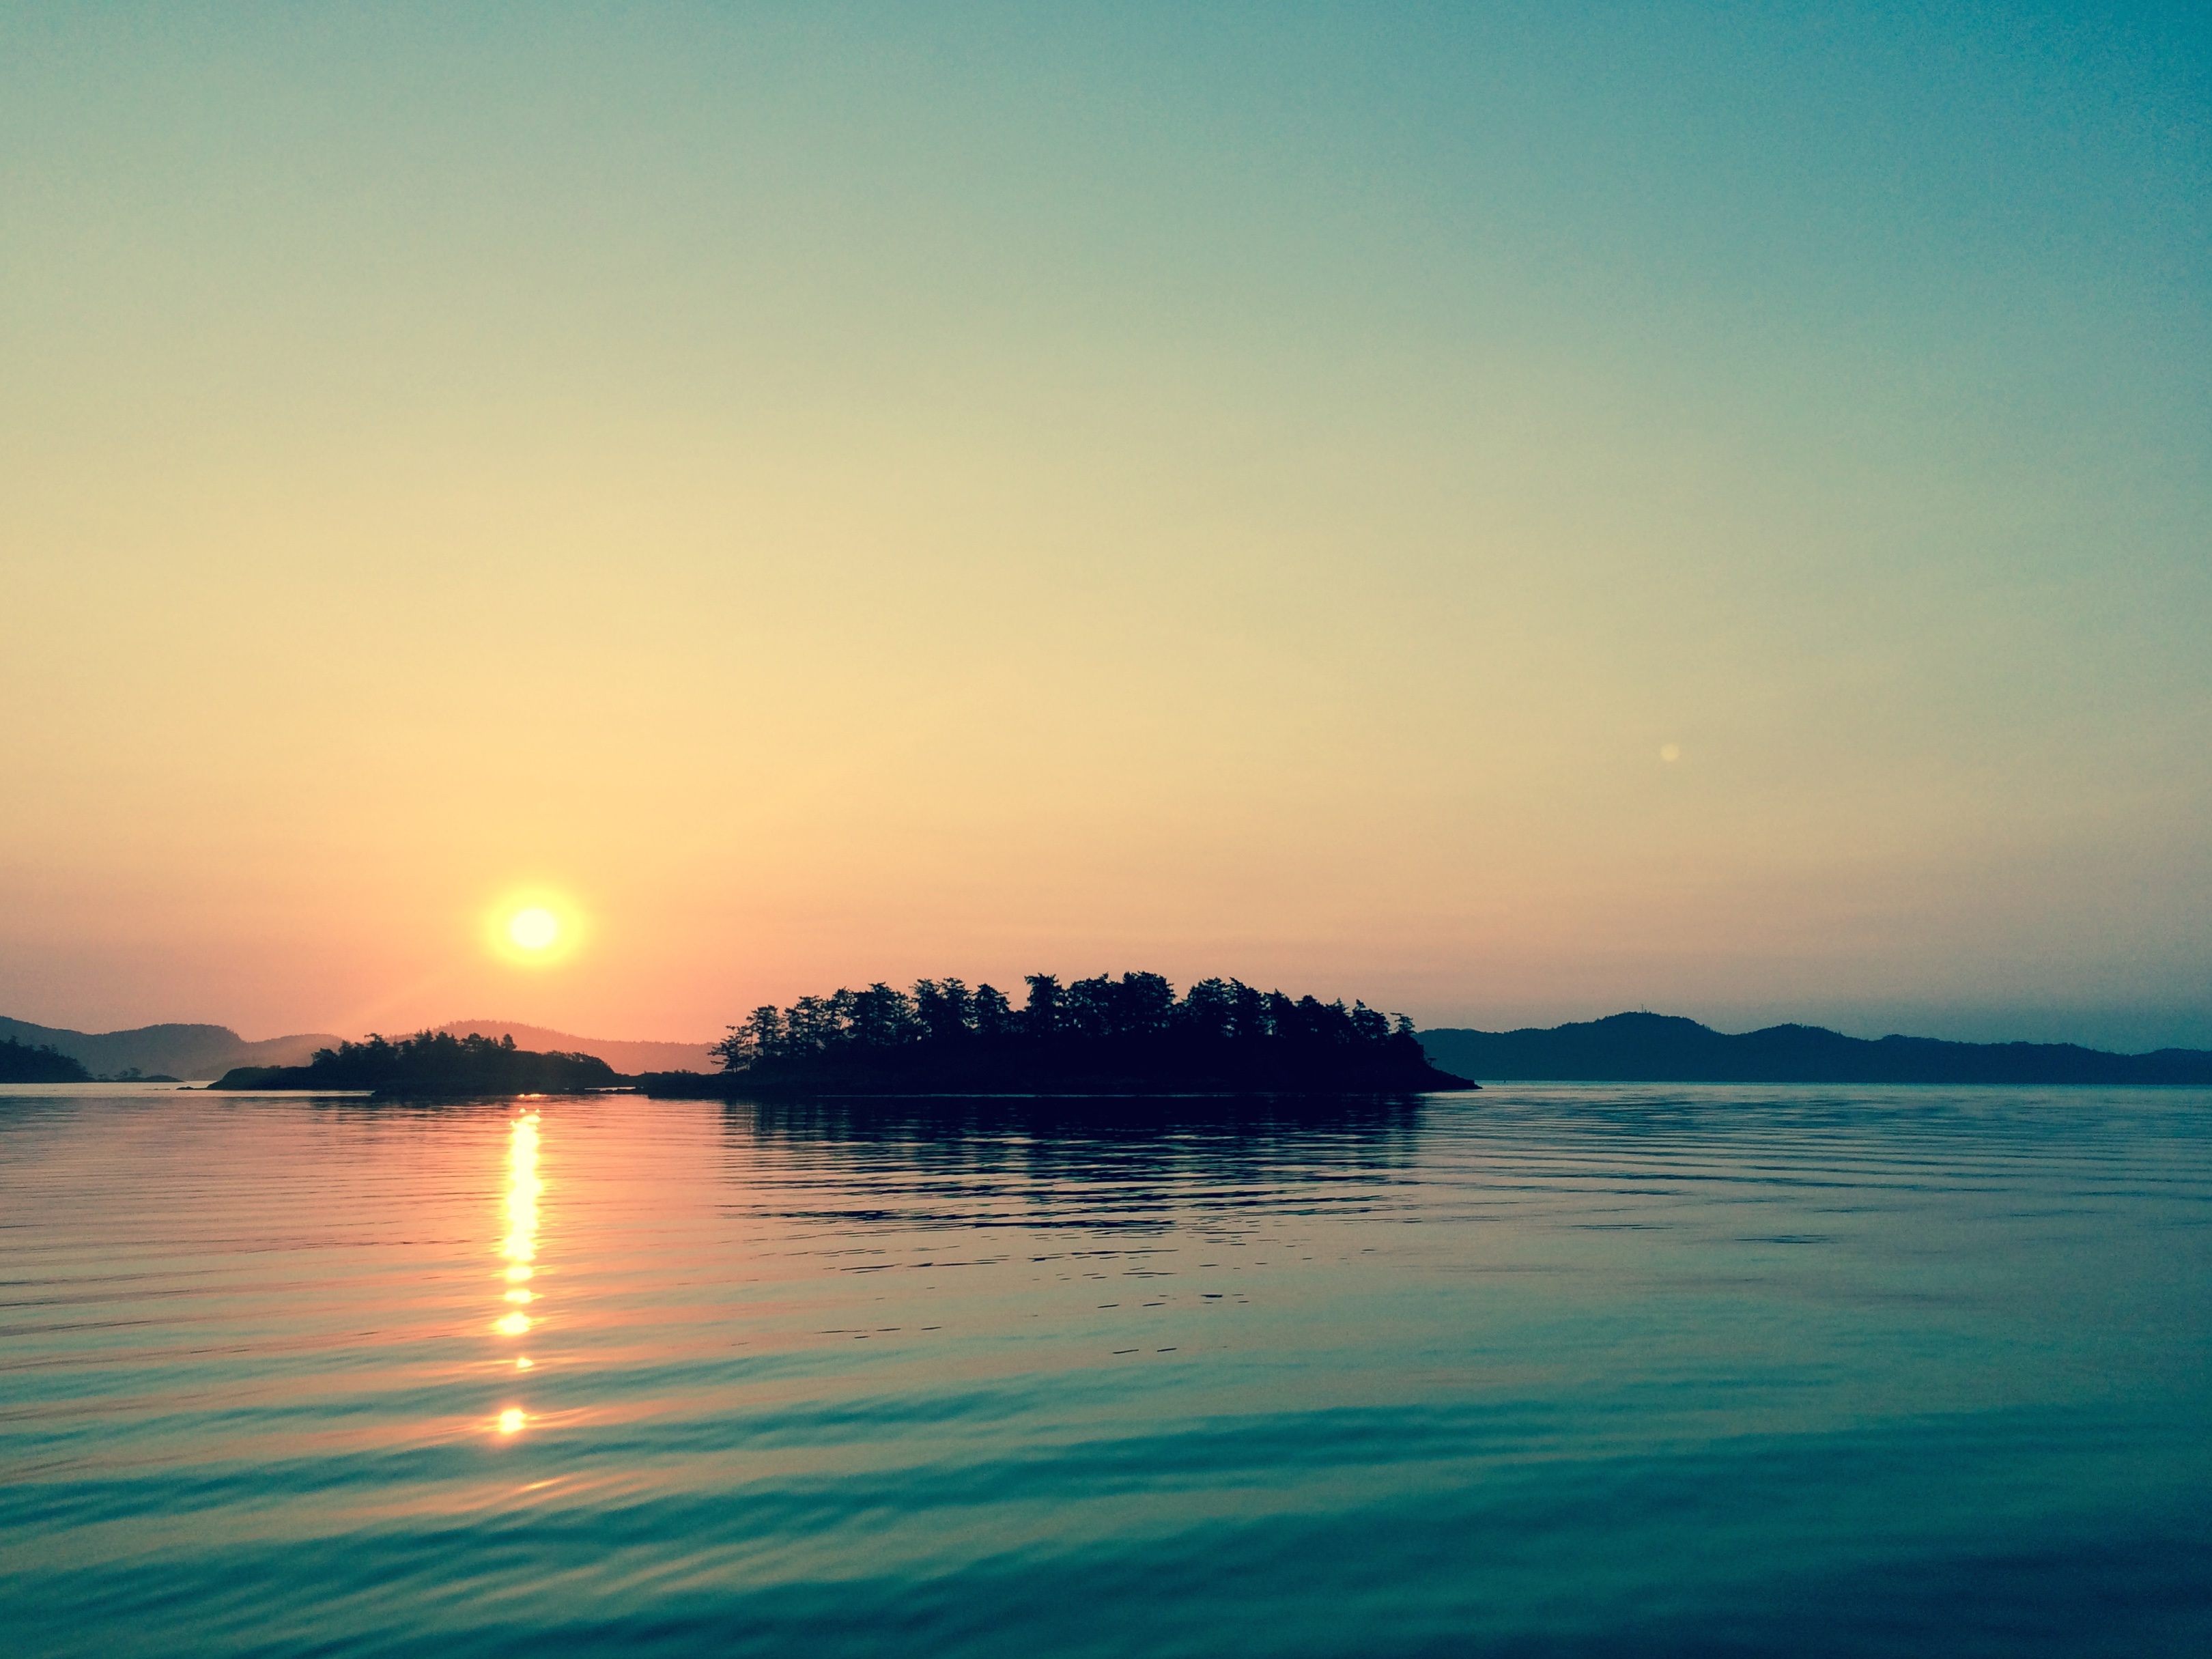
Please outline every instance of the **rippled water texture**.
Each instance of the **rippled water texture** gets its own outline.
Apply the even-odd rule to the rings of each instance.
[[[0,1601],[13,1653],[955,1655],[2124,1654],[2212,1652],[2212,1096],[2202,1091],[1589,1087],[1277,1110],[1182,1104],[1149,1119],[981,1103],[792,1109],[603,1098],[422,1108],[77,1087],[0,1096]]]

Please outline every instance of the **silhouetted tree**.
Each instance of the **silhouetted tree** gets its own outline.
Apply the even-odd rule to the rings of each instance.
[[[786,1012],[784,1021],[788,1054],[817,1054],[828,1052],[842,1036],[843,1024],[840,1006],[849,1004],[851,992],[841,988],[829,998],[802,997]]]
[[[1234,1013],[1234,1035],[1241,1042],[1264,1042],[1274,1035],[1272,1010],[1273,1001],[1281,1000],[1279,993],[1273,999],[1241,981],[1231,980],[1231,985]]]
[[[872,984],[867,990],[853,994],[846,1018],[846,1039],[860,1048],[874,1050],[893,1049],[919,1038],[922,1031],[914,1007],[903,994],[881,981]]]
[[[1121,1041],[1153,1038],[1166,1035],[1175,1007],[1173,987],[1160,975],[1131,972],[1116,982],[1109,975],[1075,981],[1066,989],[1064,1028],[1091,1041]]]
[[[1066,995],[1056,975],[1039,974],[1024,975],[1029,994],[1023,1016],[1023,1030],[1032,1037],[1052,1037],[1060,1033],[1066,1021]]]
[[[986,982],[978,988],[975,995],[975,1029],[979,1038],[993,1041],[1001,1041],[1012,1036],[1018,1030],[1018,1019],[1005,994]]]
[[[975,999],[960,979],[948,978],[940,981],[918,980],[914,986],[914,1009],[926,1041],[952,1043],[974,1034],[976,1030]]]
[[[1211,977],[1194,984],[1187,993],[1178,1013],[1181,1029],[1194,1041],[1209,1045],[1227,1042],[1233,1031],[1234,1001],[1231,981]]]
[[[729,1027],[730,1036],[714,1047],[713,1052],[721,1059],[725,1069],[736,1069],[758,1060],[783,1058],[787,1052],[785,1024],[781,1011],[774,1005],[764,1005],[753,1010],[742,1024]]]

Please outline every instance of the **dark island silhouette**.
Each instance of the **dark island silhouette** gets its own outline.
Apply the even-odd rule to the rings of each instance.
[[[1206,978],[1178,1000],[1170,981],[1157,973],[1129,973],[1061,982],[1054,975],[1028,975],[1025,1006],[1018,1011],[990,984],[970,989],[958,978],[917,981],[909,994],[883,983],[757,1009],[715,1048],[724,1065],[720,1073],[651,1073],[637,1081],[653,1095],[932,1094],[1138,1095],[1267,1093],[1395,1093],[1468,1088],[1471,1084],[1429,1063],[1409,1022],[1365,1007],[1258,990],[1233,979]]]
[[[362,1042],[340,1042],[336,1048],[319,1048],[304,1066],[237,1066],[209,1086],[225,1091],[368,1091],[383,1097],[423,1097],[528,1093],[574,1093],[621,1086],[626,1080],[597,1056],[574,1053],[544,1053],[520,1049],[510,1036],[497,1039],[475,1032],[461,1037],[447,1031],[424,1031],[395,1041],[374,1034]]]
[[[10,1038],[0,1038],[0,1083],[86,1082],[93,1080],[92,1075],[80,1061],[46,1045],[29,1046]]]
[[[1788,1024],[1740,1035],[1725,1035],[1688,1018],[1626,1012],[1596,1021],[1501,1032],[1442,1028],[1421,1032],[1420,1041],[1432,1061],[1475,1077],[1494,1080],[1753,1083],[2015,1085],[2212,1084],[2212,1052],[2173,1048],[2138,1055],[2112,1054],[2069,1044],[2008,1043],[1979,1044],[1896,1036],[1860,1040],[1819,1027]]]

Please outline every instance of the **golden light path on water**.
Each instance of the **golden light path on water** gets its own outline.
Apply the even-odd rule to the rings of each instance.
[[[536,1299],[530,1283],[534,1279],[539,1196],[543,1188],[538,1176],[538,1113],[528,1109],[511,1121],[507,1152],[507,1182],[504,1208],[506,1231],[499,1250],[506,1264],[500,1276],[506,1286],[502,1297],[509,1309],[493,1327],[501,1336],[520,1338],[530,1332],[534,1320],[526,1310]],[[527,1415],[520,1407],[508,1407],[501,1412],[495,1426],[501,1434],[514,1434],[526,1425]],[[514,1369],[525,1372],[532,1367],[528,1355],[516,1354]]]

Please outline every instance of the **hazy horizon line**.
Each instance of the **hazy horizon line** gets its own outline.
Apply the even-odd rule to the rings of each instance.
[[[1644,1004],[1589,1012],[1522,1007],[1482,1013],[1444,1014],[1415,1020],[1418,1031],[1471,1030],[1497,1033],[1584,1024],[1631,1012],[1691,1020],[1723,1035],[1738,1036],[1786,1025],[1807,1026],[1869,1041],[1892,1036],[1979,1044],[2013,1042],[2073,1046],[2121,1054],[2196,1048],[2212,1051],[2212,1011],[2195,1006],[1994,1009],[1933,1006],[1915,1019],[1907,1009],[1887,1005],[1884,1014],[1868,1008],[1819,1017],[1784,1006],[1757,1012],[1740,1006],[1688,1012]],[[162,1018],[100,1029],[6,1016],[6,1023],[84,1036],[112,1036],[167,1026],[216,1026],[252,1043],[308,1037],[334,1037],[343,1041],[469,1027],[480,1029],[522,1028],[584,1042],[705,1048],[722,1040],[723,1031],[704,1036],[646,1036],[603,1035],[549,1020],[471,1016],[424,1022],[402,1021],[352,1033],[312,1025],[256,1037],[219,1018]],[[2162,1026],[2170,1035],[2132,1037],[2120,1034],[2132,1028],[2148,1032]],[[1990,1035],[2006,1027],[2017,1028],[2014,1035]],[[2105,1025],[2106,1035],[2081,1028]]]

